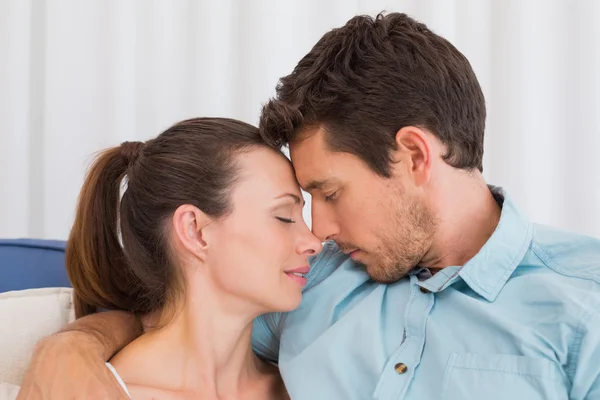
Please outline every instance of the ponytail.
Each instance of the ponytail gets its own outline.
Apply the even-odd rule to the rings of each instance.
[[[109,149],[100,154],[93,164],[85,180],[79,196],[75,220],[66,246],[66,268],[69,279],[74,289],[74,302],[76,319],[98,311],[98,308],[130,309],[132,301],[130,286],[135,277],[128,264],[119,240],[119,201],[121,182],[130,165],[141,151],[142,143],[125,142],[121,146]]]

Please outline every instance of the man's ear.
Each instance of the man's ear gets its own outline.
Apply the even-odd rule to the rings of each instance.
[[[409,177],[417,187],[423,186],[429,182],[431,175],[432,160],[431,143],[431,135],[422,129],[414,126],[407,126],[400,129],[396,134],[395,139],[396,149],[392,153],[392,170],[402,168],[401,172]]]
[[[172,222],[173,238],[182,247],[202,261],[206,261],[206,252],[208,248],[208,243],[205,229],[213,220],[198,208],[188,204],[178,207],[173,216]]]

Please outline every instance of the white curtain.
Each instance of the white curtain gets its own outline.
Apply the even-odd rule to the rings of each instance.
[[[380,11],[403,11],[428,24],[433,30],[449,39],[469,58],[481,82],[489,106],[484,169],[488,182],[505,187],[534,221],[600,237],[600,57],[600,1],[590,0],[416,0],[409,1],[341,0],[163,0],[0,0],[0,237],[66,238],[72,222],[76,198],[88,164],[96,150],[128,140],[146,140],[176,121],[193,116],[229,116],[256,124],[262,103],[272,95],[278,78],[290,72],[296,63],[324,33],[359,13],[375,14]]]

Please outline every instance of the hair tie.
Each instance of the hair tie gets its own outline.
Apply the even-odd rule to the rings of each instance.
[[[126,141],[121,144],[120,149],[121,155],[125,164],[129,167],[135,163],[142,153],[142,152],[146,144],[140,141]]]

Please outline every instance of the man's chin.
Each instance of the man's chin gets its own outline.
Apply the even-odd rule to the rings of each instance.
[[[378,283],[388,284],[396,282],[406,276],[407,273],[402,274],[397,271],[391,272],[380,266],[384,263],[373,259],[363,250],[350,253],[349,255],[352,260],[364,268],[372,280]]]
[[[377,264],[363,264],[367,272],[372,280],[378,283],[387,284],[395,283],[396,282],[407,276],[408,272],[406,273],[401,273],[398,271],[394,271],[391,273],[382,268]]]
[[[388,280],[386,275],[379,265],[375,263],[371,263],[367,264],[362,264],[364,267],[366,271],[372,280],[378,283],[389,283],[389,280]]]

